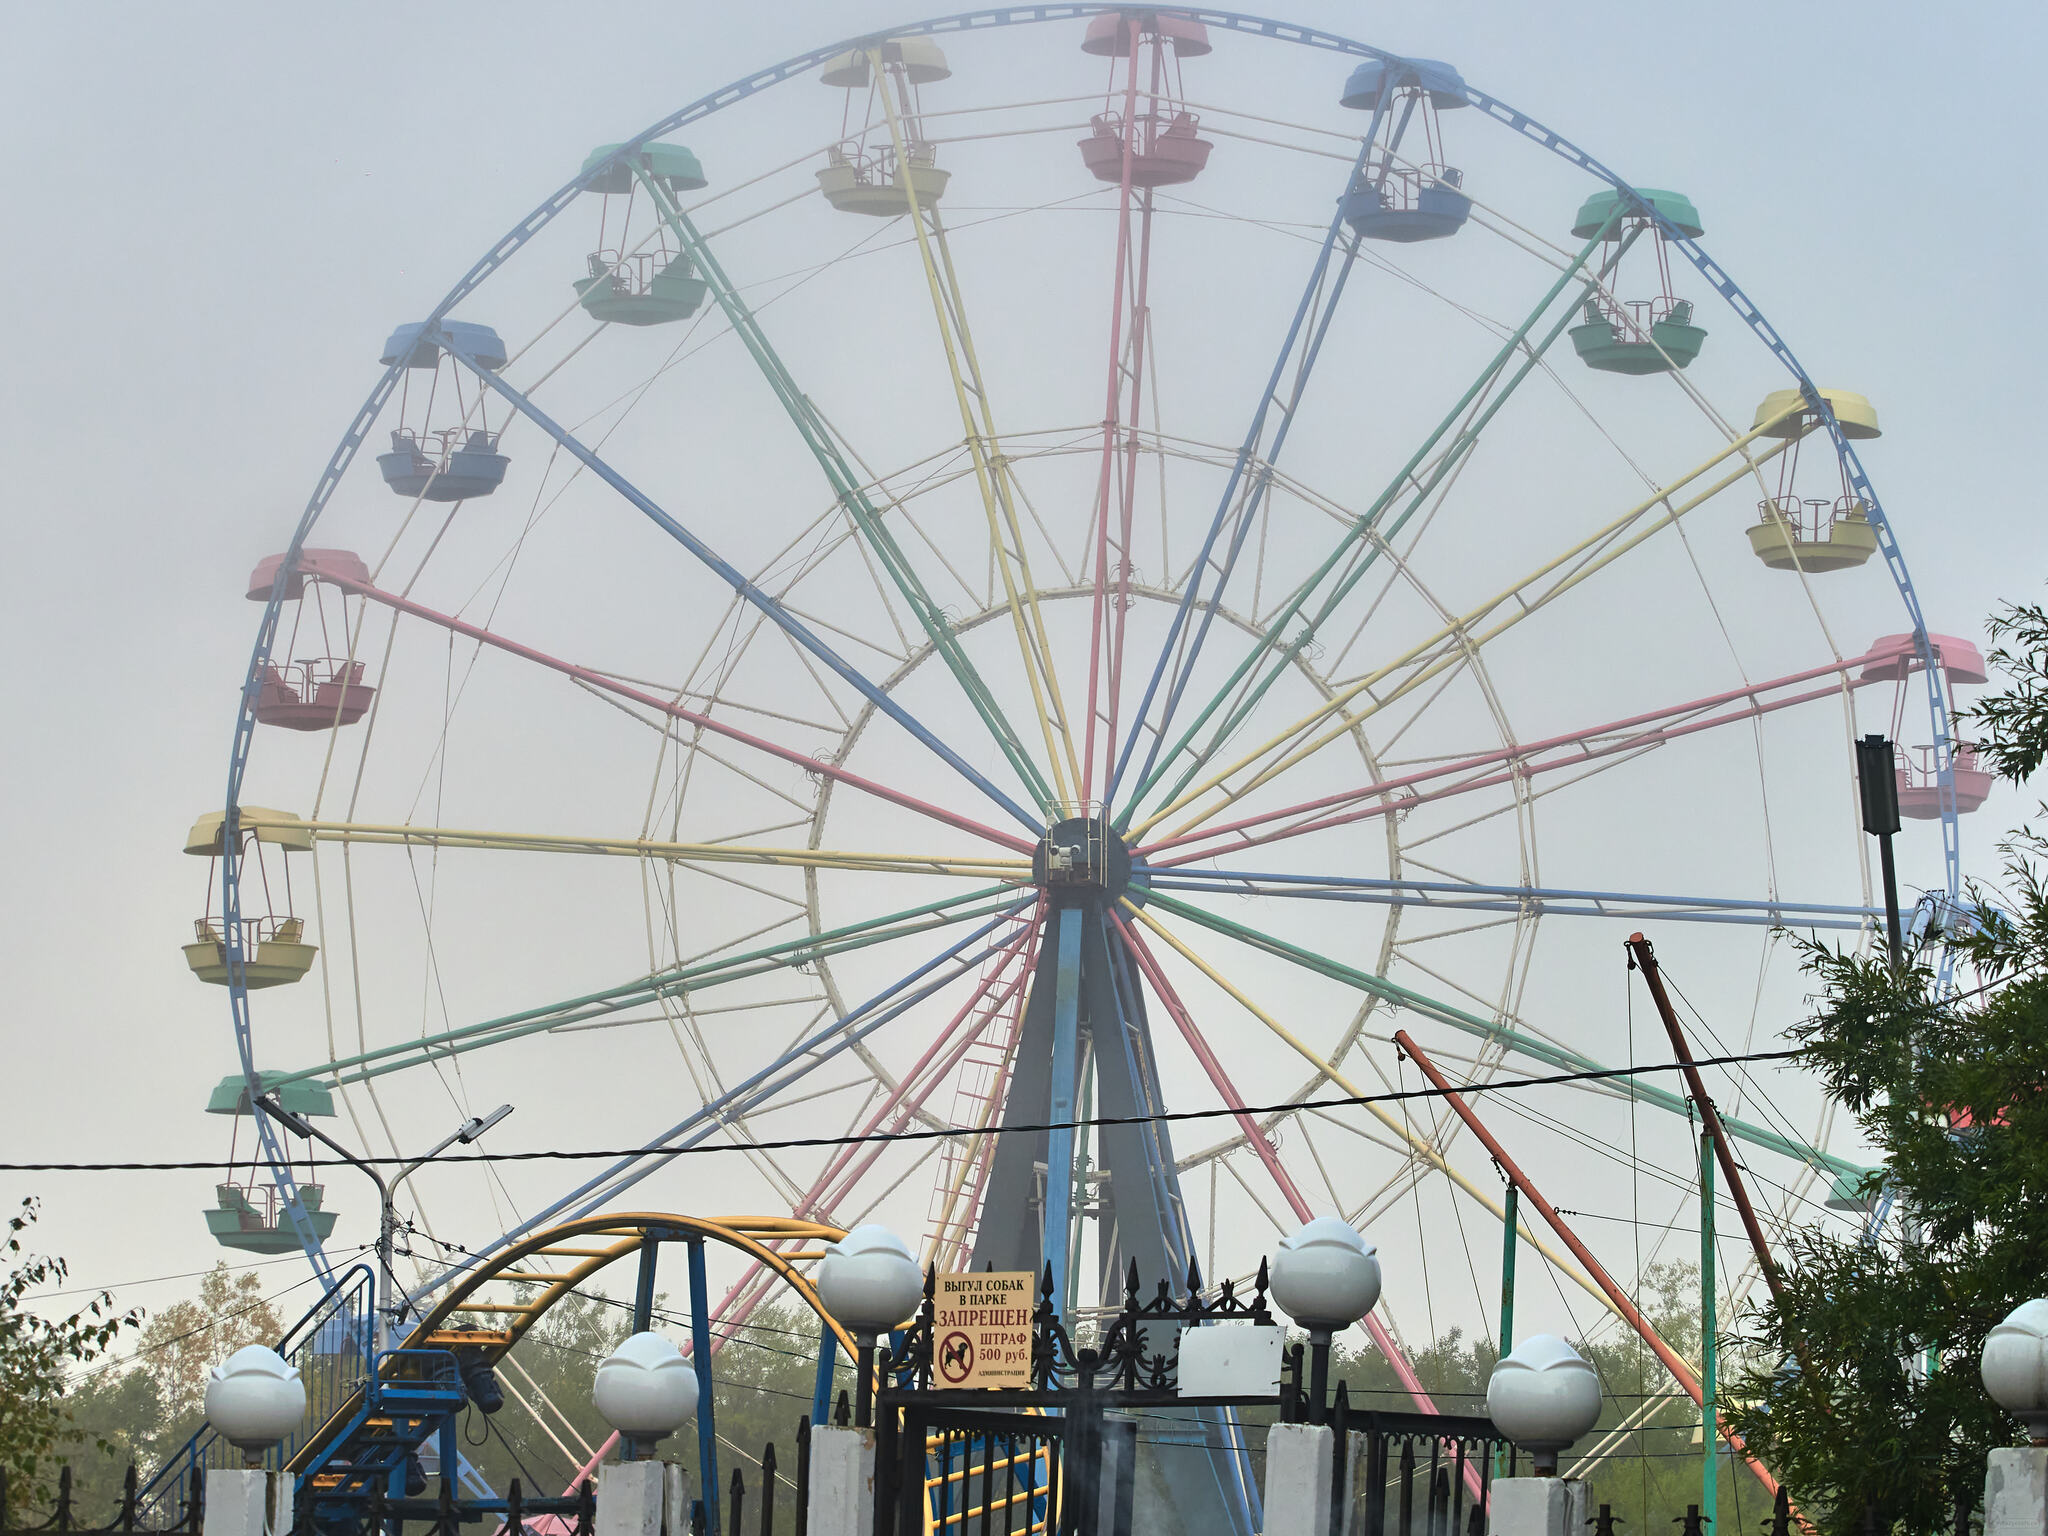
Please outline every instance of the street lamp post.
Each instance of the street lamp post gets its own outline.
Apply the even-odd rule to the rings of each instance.
[[[456,1144],[469,1145],[512,1113],[514,1107],[505,1103],[482,1117],[472,1117],[422,1156],[406,1164],[388,1181],[371,1165],[302,1116],[284,1109],[272,1093],[255,1098],[257,1108],[297,1135],[320,1142],[371,1179],[379,1192],[380,1214],[376,1248],[378,1268],[377,1351],[387,1349],[404,1309],[395,1277],[394,1256],[397,1221],[394,1205],[395,1190],[411,1175]]]
[[[1904,962],[1899,901],[1892,840],[1901,827],[1893,744],[1881,734],[1866,734],[1855,744],[1862,823],[1865,832],[1879,841],[1881,872],[1886,902],[1889,948],[1894,972],[1902,970]]]
[[[915,1312],[923,1295],[923,1276],[903,1239],[879,1223],[853,1227],[838,1243],[828,1244],[815,1276],[816,1289],[826,1311],[856,1337],[855,1428],[870,1427],[875,1349],[878,1338]]]
[[[1309,1334],[1311,1352],[1310,1421],[1321,1425],[1326,1412],[1329,1361],[1334,1335],[1359,1321],[1370,1312],[1380,1296],[1381,1274],[1374,1246],[1338,1217],[1321,1217],[1309,1222],[1280,1241],[1270,1268],[1270,1293],[1275,1304]]]

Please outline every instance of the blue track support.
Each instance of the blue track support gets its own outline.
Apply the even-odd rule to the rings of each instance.
[[[1057,967],[1048,1124],[1067,1128],[1048,1131],[1043,1213],[1042,1262],[1051,1266],[1054,1279],[1053,1306],[1062,1317],[1067,1312],[1066,1279],[1070,1240],[1075,1132],[1068,1123],[1074,1119],[1078,1063],[1078,1013],[1084,912],[1068,906],[1057,913]]]
[[[1005,947],[1007,940],[990,944],[904,996],[907,990],[1036,903],[1036,894],[1016,903],[903,978],[785,1051],[781,1056],[650,1142],[641,1153],[621,1160],[491,1242],[474,1249],[407,1296],[414,1305],[448,1285],[494,1253],[541,1227],[588,1213],[717,1133],[727,1120],[746,1113],[974,969]],[[899,999],[883,1012],[874,1011],[892,999]]]
[[[899,725],[1035,835],[1043,831],[1043,822],[1008,796],[843,657],[770,594],[749,579],[492,369],[481,366],[474,354],[462,348],[456,335],[443,328],[425,333],[471,369],[475,376],[689,551],[742,598]]]
[[[650,1231],[643,1241],[640,1251],[632,1320],[632,1331],[637,1334],[652,1329],[657,1263],[662,1236]]]
[[[1331,259],[1344,230],[1342,195],[1243,443],[1236,458],[1188,582],[1105,791],[1105,805],[1113,802],[1175,647],[1200,594],[1215,545],[1230,517],[1248,468],[1256,458],[1261,461],[1241,507],[1226,556],[1185,657],[1179,665],[1152,742],[1137,777],[1141,787],[1147,782],[1228,582],[1257,515],[1357,255],[1361,237],[1353,233],[1306,350],[1298,362],[1289,399],[1278,399],[1287,367],[1327,281]],[[1373,115],[1373,132],[1368,134],[1345,184],[1345,193],[1363,174],[1389,92],[1383,92]],[[1270,408],[1277,405],[1283,414],[1269,449],[1260,455]],[[1137,798],[1116,817],[1119,830],[1128,826]]]
[[[1147,889],[1355,902],[1423,908],[1533,913],[1546,916],[1574,916],[1742,924],[1856,931],[1885,916],[1883,908],[1790,902],[1777,900],[1664,895],[1593,890],[1224,870],[1193,865],[1145,872],[1143,883]]]
[[[693,1362],[699,1389],[697,1420],[700,1496],[704,1504],[707,1536],[720,1536],[719,1487],[711,1349],[710,1310],[703,1238],[693,1236],[687,1240]],[[764,1497],[772,1500],[773,1488],[764,1490]]]
[[[818,1361],[814,1387],[811,1420],[814,1427],[829,1424],[833,1405],[833,1391],[837,1354],[837,1336],[829,1324],[821,1322]]]

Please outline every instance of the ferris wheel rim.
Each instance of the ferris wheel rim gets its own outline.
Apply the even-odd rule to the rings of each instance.
[[[283,578],[399,376],[401,365],[394,364],[379,381],[332,458],[294,533],[258,631],[248,674],[251,682],[268,656],[281,612]],[[866,39],[853,40],[792,59],[700,99],[620,146],[625,151],[734,103],[757,90],[803,75],[820,59]],[[1067,20],[1120,10],[1115,5],[1063,5],[962,13],[891,29],[884,36],[903,36]],[[572,201],[586,179],[580,174],[527,217],[438,304],[426,324],[434,325],[500,263]],[[1316,30],[1227,13],[1163,7],[1167,11],[1258,36],[1392,61],[1397,55]],[[1909,609],[1929,691],[1938,754],[1949,739],[1946,700],[1902,554],[1892,541],[1886,561]],[[261,1086],[254,1058],[243,957],[234,944],[229,945],[229,996],[238,1054],[252,1094]],[[226,813],[232,826],[254,731],[245,693],[231,756]],[[239,933],[239,859],[228,837],[223,862],[224,919]],[[263,1148],[284,1199],[291,1203],[289,1162],[267,1121],[258,1118]],[[1752,305],[1744,316],[1807,391],[1814,390],[1810,380]],[[1958,886],[1954,796],[1950,789],[1943,806],[1944,847],[1951,894]],[[1625,191],[1627,184],[1553,134],[1545,146]],[[1822,417],[1836,439],[1837,454],[1861,476],[1861,464],[1827,409]],[[317,1269],[326,1263],[320,1243],[302,1230],[301,1239]],[[1888,541],[1891,531],[1873,491],[1870,495],[1872,518]],[[1500,103],[1474,92],[1475,101],[1498,121]],[[1702,271],[1719,271],[1701,251],[1686,250]],[[1744,314],[1727,288],[1717,285],[1726,300]],[[1938,767],[1945,788],[1948,772],[1945,760]]]

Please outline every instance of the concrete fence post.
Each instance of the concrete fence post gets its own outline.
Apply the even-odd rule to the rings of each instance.
[[[1582,1480],[1551,1477],[1511,1477],[1492,1481],[1488,1536],[1582,1536],[1589,1505],[1589,1490]]]
[[[2048,1446],[2033,1446],[1996,1448],[1989,1453],[1985,1482],[1983,1536],[2048,1536]]]
[[[202,1536],[271,1536],[292,1526],[292,1483],[288,1474],[257,1469],[212,1468],[205,1471]]]
[[[873,1536],[876,1463],[876,1445],[873,1430],[814,1425],[811,1431],[809,1475],[808,1536]]]
[[[1264,1488],[1265,1536],[1326,1536],[1330,1528],[1330,1505],[1335,1433],[1328,1426],[1307,1424],[1276,1424],[1268,1431]]]
[[[670,1466],[657,1459],[607,1463],[598,1470],[595,1492],[595,1536],[662,1536]],[[682,1524],[671,1529],[688,1529],[687,1504],[682,1509]]]

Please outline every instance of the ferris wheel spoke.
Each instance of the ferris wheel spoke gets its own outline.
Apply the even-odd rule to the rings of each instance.
[[[1117,824],[1124,828],[1159,768],[1159,755],[1227,585],[1259,513],[1358,254],[1360,238],[1347,237],[1340,198],[1203,539],[1182,596],[1120,748],[1104,796],[1114,800],[1142,735],[1152,738]],[[1373,142],[1368,136],[1344,184],[1349,187],[1362,173]],[[1216,547],[1228,528],[1228,546],[1219,562]],[[1183,636],[1198,605],[1203,606],[1199,623]],[[1344,259],[1331,271],[1341,241]],[[1150,719],[1156,701],[1160,718]]]
[[[1126,53],[1124,103],[1119,138],[1119,182],[1101,455],[1090,531],[1095,567],[1091,622],[1082,799],[1092,801],[1097,770],[1096,735],[1100,724],[1111,761],[1102,765],[1105,786],[1114,763],[1124,667],[1124,645],[1134,553],[1132,547],[1139,446],[1137,427],[1144,394],[1154,196],[1151,189],[1134,187],[1137,156],[1139,40],[1133,35]],[[1131,224],[1134,200],[1139,213],[1139,231],[1134,241]],[[1112,599],[1111,548],[1117,551]],[[1111,536],[1113,494],[1116,535]]]
[[[922,874],[1029,881],[1031,860],[863,853],[804,848],[769,848],[729,843],[669,843],[649,839],[582,837],[554,834],[473,831],[402,824],[387,825],[323,821],[303,823],[315,839],[346,843],[637,857],[691,864],[733,863],[776,867]]]
[[[1228,979],[1209,962],[1144,909],[1124,898],[1121,903],[1125,910],[1255,1018],[1287,1046],[1316,1069],[1319,1076],[1345,1094],[1359,1099],[1368,1097],[1359,1086]],[[1377,1121],[1439,1170],[1455,1185],[1501,1220],[1505,1212],[1499,1201],[1452,1166],[1439,1148],[1378,1102],[1361,1106]],[[1601,1294],[1595,1284],[1564,1256],[1552,1250],[1524,1229],[1526,1237],[1560,1270],[1594,1295]],[[1156,897],[1152,903],[1193,915],[1196,910]],[[1228,925],[1218,925],[1216,930],[1238,936]]]
[[[1395,812],[1406,813],[1417,806],[1562,770],[1585,768],[1613,758],[1631,756],[1695,734],[1813,702],[1839,700],[1844,693],[1886,679],[1851,672],[1878,657],[1871,653],[1521,745],[1439,762],[1410,773],[1220,825],[1179,831],[1139,849],[1153,868],[1171,868]],[[1801,688],[1822,678],[1834,679],[1823,687]]]
[[[910,1070],[875,1109],[857,1134],[861,1137],[900,1132],[914,1119],[932,1121],[924,1106],[990,1026],[1026,989],[1043,921],[1034,921],[998,956],[967,999]],[[796,1210],[800,1214],[831,1213],[883,1153],[883,1145],[845,1147],[836,1154]]]
[[[683,965],[560,1002],[365,1051],[278,1076],[278,1085],[328,1079],[343,1083],[368,1080],[537,1033],[587,1027],[630,1009],[760,976],[785,974],[793,967],[1008,910],[1009,886],[991,886],[875,919],[783,941],[730,957]]]
[[[739,729],[704,712],[659,697],[590,668],[566,662],[481,627],[438,612],[412,600],[359,581],[330,578],[363,597],[562,674],[593,689],[624,698],[672,719],[744,744],[799,767],[1010,848],[1029,854],[1033,843],[887,787],[828,762]]]
[[[1768,419],[1662,489],[1506,589],[1443,626],[1371,674],[1350,681],[1267,741],[1190,787],[1185,778],[1171,800],[1134,829],[1139,836],[1207,796],[1215,796],[1156,843],[1178,840],[1238,799],[1321,750],[1385,708],[1448,671],[1464,665],[1524,619],[1550,605],[1591,577],[1783,452],[1797,439],[1776,440],[1760,454],[1749,454],[1749,444],[1787,418],[1783,412]],[[1680,503],[1670,498],[1732,457],[1741,463]],[[1487,618],[1506,610],[1503,616],[1484,629]],[[1808,675],[1819,676],[1833,668],[1820,668]]]
[[[484,1246],[413,1294],[415,1300],[455,1280],[481,1260],[552,1222],[590,1213],[692,1149],[710,1140],[734,1117],[742,1118],[877,1031],[977,969],[1011,942],[1004,938],[975,949],[1034,905],[1029,899],[1010,903],[987,922],[861,1004],[817,1030],[650,1141],[638,1152],[623,1158]]]
[[[1022,782],[1044,810],[1053,797],[987,685],[959,643],[942,609],[932,598],[867,493],[863,481],[844,460],[833,432],[801,389],[700,233],[659,183],[636,167],[634,172],[709,288],[830,484],[835,496],[846,508],[919,623]],[[969,770],[968,777],[1036,831],[1036,823]],[[941,750],[956,769],[963,766]],[[874,702],[880,695],[861,689]]]
[[[716,1136],[730,1118],[747,1115],[861,1041],[965,977],[1008,946],[1002,939],[966,954],[1030,908],[1031,901],[1012,903],[991,921],[796,1045],[650,1142],[644,1152],[623,1159],[537,1217],[536,1222],[567,1210],[573,1215],[588,1214],[682,1154]]]
[[[1312,1209],[1285,1168],[1270,1137],[1245,1110],[1243,1098],[1140,934],[1133,931],[1121,914],[1113,912],[1108,915],[1129,956],[1165,1008],[1233,1118],[1298,1222],[1311,1220]],[[1368,1315],[1364,1325],[1414,1401],[1425,1413],[1438,1410],[1397,1342],[1379,1320]],[[1264,1204],[1226,1158],[1223,1165],[1263,1212]]]
[[[921,203],[913,176],[900,180],[942,343],[946,366],[987,523],[990,556],[999,575],[1036,714],[1040,720],[1057,800],[1068,801],[1080,796],[1083,777],[1073,733],[1054,668],[1050,640],[1039,605],[1009,468],[1003,457],[991,397],[981,369],[956,268],[937,206]],[[889,90],[879,92],[898,164],[909,164],[904,126]],[[880,79],[884,70],[877,52],[869,49],[869,69]]]
[[[1498,1042],[1543,1065],[1566,1072],[1603,1072],[1609,1070],[1591,1057],[1506,1024],[1436,1000],[1382,976],[1370,974],[1245,925],[1226,919],[1170,895],[1154,894],[1149,904],[1266,953],[1370,994],[1398,1008],[1406,1009],[1484,1040]],[[1831,1177],[1861,1170],[1849,1161],[1735,1117],[1723,1117],[1731,1135],[1795,1161],[1816,1166]],[[1615,1092],[1681,1117],[1689,1113],[1688,1101],[1681,1095],[1629,1076],[1607,1080]]]
[[[1165,735],[1163,724],[1149,768],[1131,794],[1125,819],[1166,778],[1202,728],[1236,694],[1239,700],[1166,794],[1174,802],[1202,767],[1314,637],[1374,563],[1378,547],[1391,544],[1403,527],[1475,449],[1485,429],[1576,316],[1576,305],[1567,305],[1540,342],[1530,347],[1527,337],[1601,247],[1597,236],[1561,274],[1462,396],[1367,509],[1264,627],[1260,638],[1176,740],[1163,753],[1157,750]],[[1464,423],[1423,474],[1425,462],[1461,419]],[[1338,572],[1311,617],[1305,615],[1310,599]],[[1271,665],[1239,695],[1239,689],[1271,655]],[[1405,502],[1383,529],[1382,520],[1406,489]],[[1506,371],[1512,359],[1525,351],[1524,361],[1511,375]]]
[[[988,1026],[1022,995],[1029,977],[1043,921],[1033,919],[985,972],[982,981],[913,1067],[864,1118],[857,1116],[847,1134],[862,1141],[901,1132],[915,1118],[931,1119],[922,1108]],[[851,1144],[837,1151],[806,1192],[791,1207],[797,1217],[830,1216],[881,1156],[886,1146]],[[722,1306],[733,1304],[758,1281],[759,1265],[751,1266],[729,1290]],[[751,1312],[751,1302],[738,1303]]]
[[[1855,930],[1884,915],[1881,908],[1795,902],[1776,899],[1670,895],[1569,888],[1306,875],[1205,868],[1188,868],[1146,876],[1146,889],[1205,894],[1230,894],[1460,911],[1519,913],[1541,916],[1576,916]]]
[[[450,350],[480,379],[509,402],[514,409],[571,454],[686,549],[838,677],[882,711],[950,767],[1035,834],[1040,822],[1007,795],[778,602],[752,582],[494,371],[481,365],[474,354],[450,337]]]

